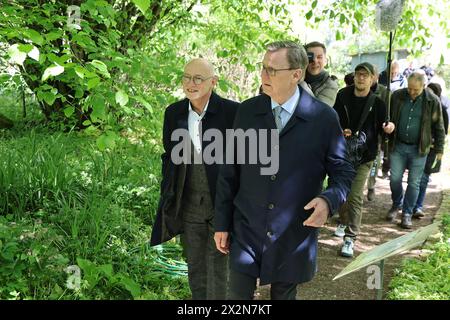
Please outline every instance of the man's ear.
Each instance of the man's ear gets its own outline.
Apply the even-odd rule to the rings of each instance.
[[[298,83],[301,80],[303,80],[303,71],[302,69],[298,69],[294,72],[293,76],[294,74],[294,78]]]
[[[214,88],[217,84],[219,79],[218,76],[213,76],[212,80],[212,84]]]

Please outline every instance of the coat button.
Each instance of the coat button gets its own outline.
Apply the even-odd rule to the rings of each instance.
[[[275,145],[274,148],[275,150],[279,150],[279,145]]]
[[[274,236],[273,235],[273,233],[269,231],[268,233],[267,231],[267,236],[270,237]]]
[[[273,205],[272,203],[268,205],[268,207],[271,211],[274,207],[274,203]]]
[[[272,175],[270,179],[273,181],[276,180],[276,175]]]

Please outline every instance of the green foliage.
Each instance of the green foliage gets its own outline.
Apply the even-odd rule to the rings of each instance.
[[[450,13],[450,7],[449,2],[444,0],[434,1],[423,1],[415,0],[405,2],[402,18],[396,29],[396,44],[401,48],[407,48],[417,55],[429,47],[433,32],[439,30],[447,34],[450,32],[450,26],[447,18]],[[370,39],[369,45],[376,48],[382,38],[375,25],[375,8],[379,0],[361,0],[357,1],[349,0],[333,1],[328,5],[316,6],[312,6],[306,17],[309,21],[313,15],[316,17],[314,22],[308,21],[309,26],[324,20],[330,21],[330,25],[338,24],[340,28],[336,28],[335,38],[337,41],[350,38],[354,35],[363,35],[365,39]],[[372,36],[368,37],[368,33],[373,34],[377,30],[377,36]],[[363,47],[363,51],[368,51],[371,49]]]
[[[443,216],[442,223],[442,233],[440,241],[432,245],[428,245],[425,249],[429,252],[424,259],[406,259],[401,267],[396,273],[389,286],[388,299],[399,300],[448,300],[450,296],[450,223],[450,215],[448,209],[450,209],[450,205],[447,204],[447,208]]]
[[[47,296],[51,296],[56,285],[64,282],[65,273],[64,270],[70,260],[66,256],[60,252],[64,247],[64,239],[55,229],[39,220],[26,220],[12,221],[11,216],[5,217],[0,215],[0,299],[18,299],[22,298],[35,299]],[[54,295],[53,298],[59,298]]]
[[[186,3],[178,1],[167,1],[163,3],[156,1],[113,1],[91,0],[81,1],[80,10],[81,24],[75,28],[66,15],[67,7],[73,2],[69,1],[46,2],[43,6],[39,0],[32,1],[14,0],[4,5],[0,17],[0,24],[5,27],[0,30],[0,43],[8,42],[9,63],[15,65],[16,71],[36,96],[44,114],[48,120],[54,120],[67,126],[94,127],[105,134],[97,142],[101,149],[113,148],[118,137],[113,133],[118,131],[117,123],[125,116],[141,116],[155,105],[153,98],[157,99],[158,103],[166,102],[171,92],[162,91],[148,99],[146,89],[142,87],[141,73],[144,68],[147,72],[145,80],[147,84],[158,83],[160,87],[151,89],[156,91],[161,89],[161,85],[172,85],[172,76],[166,76],[172,65],[178,61],[173,52],[167,53],[160,51],[142,53],[143,44],[149,40],[141,34],[151,35],[159,22],[183,21],[189,17],[177,16],[184,10],[188,10]],[[148,54],[159,61],[166,59],[169,65],[167,69],[163,67],[160,73],[152,71],[162,68],[154,60],[147,64],[149,60],[141,59]],[[169,27],[167,32],[163,29],[158,31],[159,40],[171,39]],[[23,10],[24,4],[28,10]]]
[[[41,6],[39,0],[12,0],[5,5],[0,16],[0,24],[6,26],[0,30],[0,42],[9,43],[9,59],[28,86],[35,94],[47,119],[61,122],[70,127],[74,125],[81,127],[94,126],[106,135],[97,141],[100,148],[112,148],[117,137],[110,133],[121,129],[116,125],[126,117],[138,118],[175,100],[174,91],[179,85],[182,68],[187,59],[204,54],[219,61],[219,72],[226,77],[220,83],[220,91],[234,90],[239,98],[246,98],[257,86],[254,77],[247,84],[252,89],[241,91],[242,85],[234,82],[238,79],[246,79],[237,74],[233,67],[242,64],[249,75],[255,71],[255,63],[260,57],[265,43],[284,36],[290,21],[286,6],[280,1],[268,3],[257,1],[204,1],[195,7],[196,1],[178,1],[124,0],[114,1],[92,0],[81,1],[80,10],[81,21],[78,28],[68,21],[66,10],[71,1],[48,2]],[[247,55],[242,55],[242,47],[247,47]]]
[[[95,135],[90,137],[89,132],[64,134],[48,132],[46,127],[37,127],[29,132],[23,132],[23,128],[0,132],[0,299],[184,299],[190,295],[186,277],[172,274],[166,265],[162,269],[160,253],[149,249],[147,245],[159,197],[160,145],[160,125],[155,125],[154,119],[143,119],[118,137],[115,152],[108,151],[100,152],[95,145]],[[67,287],[68,281],[73,274],[66,271],[69,266],[79,267],[81,277],[78,288]],[[169,256],[177,262],[181,259],[180,249]]]

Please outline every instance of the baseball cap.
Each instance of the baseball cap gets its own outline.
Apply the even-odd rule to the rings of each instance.
[[[361,63],[355,67],[355,71],[362,69],[366,70],[367,71],[371,74],[374,75],[375,73],[373,65],[367,62],[362,62],[364,63]]]

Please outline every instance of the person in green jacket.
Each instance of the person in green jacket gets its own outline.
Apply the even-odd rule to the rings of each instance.
[[[395,125],[396,129],[390,136],[390,162],[391,168],[390,187],[393,204],[387,215],[387,220],[394,222],[400,210],[402,211],[401,227],[407,229],[412,228],[411,216],[418,197],[420,181],[423,174],[427,156],[432,145],[435,149],[437,161],[441,159],[444,150],[445,136],[441,105],[438,97],[428,90],[424,90],[426,82],[425,72],[415,71],[408,78],[408,88],[400,89],[394,92],[391,98],[391,120]],[[403,174],[408,168],[408,180],[406,192],[403,192],[402,182]]]

